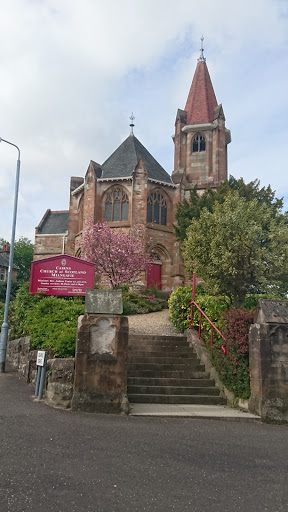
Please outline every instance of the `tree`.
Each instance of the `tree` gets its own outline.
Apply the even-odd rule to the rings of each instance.
[[[108,283],[110,287],[114,288],[122,284],[129,284],[137,279],[140,273],[147,270],[153,260],[151,255],[147,249],[143,228],[136,227],[128,233],[121,230],[111,229],[107,223],[99,223],[93,224],[91,223],[87,225],[82,237],[82,251],[81,258],[95,263],[95,272],[101,277],[104,282]]]
[[[29,281],[30,275],[31,263],[33,259],[33,252],[34,246],[32,242],[28,238],[24,237],[20,237],[15,243],[14,248],[14,264],[18,266],[17,277],[17,281],[22,282]]]
[[[13,263],[18,267],[17,276],[17,282],[24,282],[30,280],[30,273],[31,263],[33,259],[33,251],[34,247],[32,242],[28,238],[24,237],[20,237],[16,242],[15,240],[14,248],[14,252]],[[7,242],[4,238],[0,238],[0,248],[2,248]]]
[[[230,190],[227,194],[223,203],[215,202],[211,213],[206,207],[201,211],[199,219],[193,219],[187,232],[188,238],[183,244],[183,255],[188,271],[194,271],[204,279],[206,289],[213,293],[227,294],[235,307],[242,307],[246,293],[257,293],[274,292],[287,295],[288,287],[288,229],[285,216],[275,213],[273,206],[260,201],[256,198],[248,200],[240,196],[237,191]]]
[[[196,185],[190,192],[190,200],[184,199],[182,203],[178,203],[175,217],[177,222],[174,226],[176,236],[181,242],[187,238],[187,230],[190,224],[193,219],[199,219],[202,209],[207,208],[211,213],[215,203],[223,204],[228,193],[232,190],[238,191],[239,196],[249,201],[255,199],[257,200],[259,204],[263,204],[271,208],[271,213],[275,218],[284,220],[288,226],[288,217],[287,212],[282,215],[283,199],[277,199],[270,186],[260,188],[260,180],[255,180],[246,184],[242,178],[236,179],[231,175],[228,181],[222,182],[216,190],[206,189],[202,195],[199,195]]]

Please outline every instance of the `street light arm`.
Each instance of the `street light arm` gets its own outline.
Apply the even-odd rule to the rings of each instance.
[[[13,143],[6,140],[0,137],[0,142],[2,142],[2,141],[6,143],[15,147],[18,151],[18,159],[20,162],[20,150],[18,146]]]

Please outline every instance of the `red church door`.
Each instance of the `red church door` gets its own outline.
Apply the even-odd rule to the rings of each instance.
[[[147,272],[147,288],[154,287],[161,289],[161,265],[153,263],[150,267]]]

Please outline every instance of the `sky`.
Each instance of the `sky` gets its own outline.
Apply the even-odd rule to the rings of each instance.
[[[109,0],[8,0],[0,0],[0,137],[19,146],[21,153],[21,172],[16,237],[24,236],[34,241],[34,231],[47,209],[68,210],[70,176],[84,176],[91,159],[102,164],[130,133],[130,115],[134,113],[135,135],[170,175],[173,169],[173,134],[177,108],[184,108],[200,52],[201,39],[204,35],[204,53],[218,103],[222,103],[226,119],[226,127],[231,130],[232,141],[228,148],[228,172],[236,178],[243,177],[246,182],[259,179],[262,186],[271,185],[278,198],[284,197],[286,211],[288,207],[287,152],[288,124],[288,0],[208,0],[204,3],[194,0]],[[13,208],[17,150],[2,141],[0,147],[0,237],[10,240]]]

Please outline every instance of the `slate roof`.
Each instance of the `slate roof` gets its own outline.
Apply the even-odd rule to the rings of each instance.
[[[48,210],[38,227],[38,234],[63,234],[67,231],[68,227],[68,223],[69,211],[54,211]]]
[[[187,125],[210,123],[213,123],[214,114],[214,110],[217,106],[217,102],[213,87],[207,66],[205,61],[198,60],[195,72],[185,107],[185,111],[187,112]]]
[[[9,260],[0,253],[0,267],[7,267],[8,269],[9,265]],[[13,269],[18,269],[18,268],[14,263],[13,265]]]
[[[148,173],[148,177],[155,180],[171,184],[172,182],[170,176],[141,143],[135,136],[134,134],[130,134],[127,138],[102,165],[102,174],[101,178],[118,178],[131,176],[141,156],[142,157],[144,165]]]

